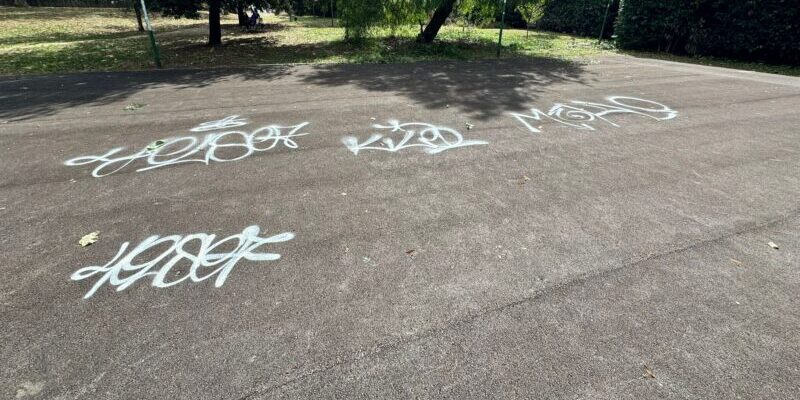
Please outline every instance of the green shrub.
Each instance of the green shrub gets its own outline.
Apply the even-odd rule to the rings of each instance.
[[[545,5],[543,16],[536,26],[542,29],[588,36],[598,36],[601,31],[606,10],[609,4],[609,0],[548,0]],[[610,37],[613,32],[613,22],[616,16],[620,0],[611,0],[611,5],[606,23],[605,37]]]
[[[778,63],[800,64],[800,0],[623,0],[615,28],[618,44],[621,48],[645,50],[664,51],[681,54],[718,56],[753,61],[762,61]]]
[[[526,22],[526,26],[532,25],[538,22],[544,15],[544,9],[546,4],[546,0],[528,0],[522,2],[518,4],[515,10],[519,13],[522,19]]]
[[[684,49],[688,38],[691,6],[696,0],[622,0],[615,28],[618,45],[623,48],[634,49],[642,49],[673,52],[677,49]]]
[[[460,25],[465,26],[488,27],[499,20],[499,16],[501,12],[499,5],[502,0],[498,1],[474,0],[460,0],[451,15],[450,19]]]
[[[700,0],[697,5],[686,50],[691,54],[716,56],[781,63],[800,64],[800,0],[756,0],[743,1],[721,0]]]
[[[338,0],[337,5],[338,16],[341,24],[345,27],[345,39],[357,41],[366,37],[369,29],[381,23],[384,17],[382,0]]]

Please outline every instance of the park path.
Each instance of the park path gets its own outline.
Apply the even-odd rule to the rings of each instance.
[[[377,65],[274,66],[257,68],[80,74],[0,79],[0,160],[0,217],[3,221],[0,346],[2,398],[334,398],[338,397],[561,398],[791,398],[798,390],[800,313],[797,309],[800,176],[800,79],[615,56],[590,65],[525,60]],[[83,248],[77,241],[95,231],[99,240]]]

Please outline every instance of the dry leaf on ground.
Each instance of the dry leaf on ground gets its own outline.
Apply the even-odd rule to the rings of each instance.
[[[79,244],[83,247],[89,246],[90,245],[98,241],[99,239],[99,232],[92,232],[84,236],[79,240]]]
[[[150,152],[154,151],[159,148],[164,146],[166,142],[163,140],[158,140],[154,142],[147,146],[146,150]]]

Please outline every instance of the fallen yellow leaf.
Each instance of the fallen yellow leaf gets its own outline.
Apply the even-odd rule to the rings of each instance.
[[[92,232],[80,238],[79,245],[83,246],[84,247],[88,246],[98,241],[99,239],[99,232]]]

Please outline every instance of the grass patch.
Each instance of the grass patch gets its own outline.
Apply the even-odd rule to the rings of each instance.
[[[153,16],[152,22],[156,32],[164,66],[169,68],[249,65],[279,63],[386,63],[426,60],[471,60],[495,57],[498,29],[481,29],[444,26],[436,43],[425,45],[415,42],[419,27],[402,27],[394,31],[381,28],[375,29],[371,37],[358,44],[344,42],[344,29],[330,26],[330,19],[303,17],[291,22],[286,16],[270,15],[263,16],[268,29],[263,32],[243,32],[236,24],[236,15],[223,16],[223,45],[216,48],[206,46],[207,30],[206,19],[192,20]],[[147,36],[137,30],[134,12],[116,9],[68,8],[26,8],[0,7],[0,74],[19,74],[90,71],[139,70],[153,68]],[[615,54],[616,50],[597,44],[596,40],[554,33],[508,29],[504,35],[503,57],[519,57],[530,56],[586,61],[603,54]],[[661,55],[654,55],[658,58],[795,75],[800,75],[799,67],[782,67]]]
[[[782,65],[776,65],[754,62],[747,62],[720,58],[701,56],[694,57],[692,56],[680,56],[667,53],[639,52],[640,51],[622,51],[619,53],[631,55],[636,57],[649,58],[686,63],[735,69],[776,74],[792,76],[800,76],[800,66]]]
[[[205,19],[194,20],[154,17],[152,21],[159,43],[163,64],[167,67],[197,67],[283,63],[339,63],[402,62],[424,60],[455,59],[463,60],[495,57],[496,29],[464,29],[452,26],[444,27],[437,42],[431,45],[422,45],[415,41],[418,27],[402,27],[393,32],[388,29],[377,29],[369,39],[357,44],[344,42],[344,29],[330,26],[330,20],[303,16],[292,22],[285,16],[268,15],[264,17],[267,28],[264,32],[243,32],[236,24],[236,15],[223,16],[223,46],[215,48],[206,47],[207,27]],[[24,8],[0,7],[0,74],[19,74],[88,71],[135,70],[153,68],[146,35],[136,30],[134,12],[116,9],[66,8]],[[556,57],[565,59],[586,58],[605,52],[591,40],[547,33],[532,32],[528,38],[523,30],[506,30],[503,57],[530,56]]]

